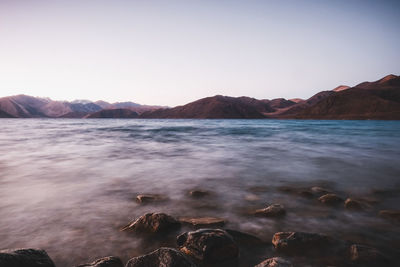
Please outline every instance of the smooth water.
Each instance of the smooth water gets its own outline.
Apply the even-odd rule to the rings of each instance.
[[[134,235],[117,230],[122,226],[146,212],[163,212],[176,216],[216,216],[228,219],[227,228],[242,230],[269,241],[275,231],[305,231],[320,232],[385,248],[389,246],[395,253],[400,250],[400,230],[397,224],[378,218],[377,213],[380,209],[398,209],[400,197],[400,121],[228,120],[135,120],[1,119],[0,124],[0,248],[33,247],[45,249],[60,267],[84,263],[103,256],[112,255],[126,259],[151,251],[154,247],[145,245]],[[367,199],[371,204],[366,212],[357,213],[322,205],[316,200],[285,192],[281,187],[306,188],[313,186],[323,186],[345,198],[349,196]],[[250,212],[272,203],[282,203],[287,209],[287,216],[280,220],[253,217]],[[164,194],[168,199],[159,203],[140,205],[133,200],[140,193]],[[213,195],[202,200],[193,200],[186,193],[193,189],[209,190]]]

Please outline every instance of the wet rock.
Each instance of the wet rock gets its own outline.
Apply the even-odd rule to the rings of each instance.
[[[128,230],[137,232],[150,233],[163,233],[171,231],[176,229],[180,227],[180,223],[174,218],[166,214],[162,213],[148,213],[133,221],[126,226],[121,229],[122,232]]]
[[[256,265],[255,267],[293,267],[292,263],[290,261],[280,257],[274,257],[272,258],[266,259],[266,260]]]
[[[255,215],[265,217],[281,217],[285,215],[286,213],[286,211],[283,205],[277,204],[273,204],[263,209],[259,209],[255,211]]]
[[[395,221],[400,222],[400,211],[396,210],[382,210],[379,212],[379,216],[383,218],[389,219]]]
[[[274,234],[272,241],[272,243],[276,250],[281,251],[293,253],[302,252],[300,253],[306,252],[310,252],[319,251],[326,248],[331,245],[331,240],[328,236],[315,233],[295,232],[279,232]]]
[[[327,194],[331,192],[329,190],[318,186],[313,186],[315,187],[311,187],[310,191],[311,189],[311,193],[312,192],[316,194]]]
[[[235,230],[229,229],[225,229],[226,232],[231,235],[236,243],[240,245],[244,245],[253,246],[251,247],[259,246],[264,244],[266,243],[259,238],[250,234],[242,232]]]
[[[30,249],[18,249],[14,250],[0,250],[0,266],[9,267],[55,267],[55,265],[51,259],[48,255],[44,250]]]
[[[210,192],[203,190],[193,190],[189,192],[189,195],[194,198],[200,198],[210,195]]]
[[[353,210],[359,210],[357,211],[363,210],[363,206],[362,203],[356,200],[349,198],[347,198],[344,204],[344,206],[346,209]]]
[[[189,224],[196,227],[213,227],[221,226],[225,225],[226,221],[225,219],[212,217],[203,217],[193,218],[183,217],[179,219],[180,222],[184,224]]]
[[[225,231],[220,229],[201,229],[199,230],[185,233],[178,236],[177,243],[182,252],[190,256],[203,263],[212,264],[220,263],[225,265],[225,262],[235,261],[239,254],[239,249],[232,236]]]
[[[130,259],[126,265],[126,267],[154,267],[158,266],[167,267],[197,267],[186,255],[179,251],[175,249],[171,248],[160,248],[146,255]]]
[[[318,199],[321,203],[328,205],[337,205],[341,203],[343,203],[343,199],[339,197],[335,194],[326,194],[322,196]]]
[[[353,244],[350,248],[350,258],[352,261],[365,266],[385,266],[388,262],[387,258],[379,251],[376,249],[372,247],[357,244]]]
[[[136,197],[136,201],[141,204],[149,203],[151,202],[160,201],[166,198],[162,196],[157,194],[141,194]]]
[[[249,194],[245,196],[245,200],[248,201],[256,201],[260,200],[260,197],[254,194]]]
[[[120,258],[111,256],[109,256],[97,260],[91,263],[80,265],[76,267],[124,267],[124,266]]]

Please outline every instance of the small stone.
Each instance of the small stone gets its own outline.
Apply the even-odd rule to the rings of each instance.
[[[165,198],[160,195],[156,194],[141,194],[136,197],[136,201],[141,204],[143,204],[151,202],[159,201]]]
[[[335,194],[326,194],[322,196],[318,199],[321,203],[328,205],[337,205],[343,202],[343,199],[339,197]]]
[[[290,261],[280,257],[274,257],[272,258],[266,259],[266,260],[256,265],[255,267],[293,267],[292,263]]]
[[[146,255],[130,259],[126,265],[126,267],[154,267],[158,266],[167,267],[196,267],[194,263],[184,254],[176,249],[170,248],[161,248]]]
[[[206,263],[214,264],[215,263],[223,263],[229,261],[235,261],[238,257],[239,253],[239,249],[232,237],[226,231],[219,229],[201,229],[196,231],[191,232],[187,232],[178,236],[177,241],[179,248],[182,252],[192,257],[201,262]]]
[[[268,217],[280,217],[285,215],[286,213],[286,211],[283,205],[277,204],[273,204],[263,209],[259,209],[255,211],[255,215],[259,216]]]
[[[311,191],[314,193],[319,194],[326,194],[330,193],[330,191],[324,188],[317,186],[313,186],[315,187],[311,187]]]
[[[0,250],[0,266],[9,267],[55,267],[55,264],[44,250],[32,249],[18,249],[14,250]]]
[[[178,220],[182,223],[189,224],[193,226],[200,227],[206,227],[219,226],[223,226],[226,222],[227,221],[221,218],[209,217],[190,218],[188,217],[183,217]]]
[[[295,253],[300,252],[307,252],[305,251],[311,252],[314,250],[320,250],[325,248],[329,246],[331,242],[331,240],[328,236],[315,233],[295,232],[279,232],[274,234],[272,241],[272,243],[276,250],[280,251],[293,252]]]
[[[91,263],[77,266],[78,267],[124,267],[124,266],[120,258],[111,256],[107,257],[105,257],[97,260]]]
[[[376,249],[372,247],[366,246],[365,245],[353,244],[350,248],[350,259],[355,262],[365,264],[368,266],[383,266],[387,263],[387,259],[381,252]]]
[[[245,196],[245,200],[248,201],[255,201],[260,200],[260,197],[254,194],[249,194]]]
[[[362,210],[363,208],[362,203],[358,201],[350,198],[347,198],[344,204],[345,208],[351,210]]]
[[[381,210],[379,213],[379,215],[380,217],[396,221],[400,222],[400,211],[396,210]]]
[[[192,197],[196,198],[200,198],[210,195],[210,192],[202,190],[193,190],[189,192],[189,195]]]
[[[137,232],[150,233],[163,233],[171,231],[176,229],[180,227],[180,223],[174,218],[166,214],[162,213],[148,213],[133,221],[121,229],[121,231],[125,231],[128,230]]]

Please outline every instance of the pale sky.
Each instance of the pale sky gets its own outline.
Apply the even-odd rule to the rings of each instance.
[[[341,84],[352,86],[366,80],[376,80],[388,74],[400,75],[400,1],[338,0],[293,1],[213,0],[151,1],[113,0],[0,0],[0,96],[24,94],[62,100],[83,99],[113,101],[131,101],[143,104],[155,104],[172,106],[184,104],[197,99],[218,94],[233,96],[249,96],[261,99],[309,97],[321,90],[329,90]]]

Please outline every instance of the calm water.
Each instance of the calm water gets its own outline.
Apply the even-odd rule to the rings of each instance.
[[[389,247],[394,254],[400,251],[400,226],[375,216],[380,209],[398,209],[400,198],[400,122],[382,121],[209,120],[109,120],[1,119],[0,124],[0,248],[33,247],[46,249],[58,266],[71,266],[111,254],[125,259],[153,250],[134,235],[118,231],[121,226],[147,212],[165,212],[175,216],[218,216],[228,219],[227,227],[249,232],[269,241],[274,232],[283,230],[320,232],[377,246],[383,249]],[[343,197],[362,197],[372,201],[368,211],[358,213],[323,206],[315,199],[309,199],[279,190],[281,186],[306,187],[325,186]],[[272,203],[283,203],[287,209],[287,216],[281,220],[254,218],[249,212]],[[157,193],[169,197],[166,201],[142,206],[133,201],[139,193]],[[190,199],[186,192],[197,188],[212,191],[212,196],[200,201]]]

